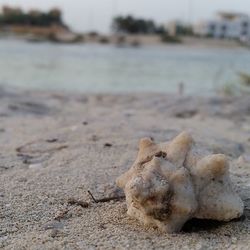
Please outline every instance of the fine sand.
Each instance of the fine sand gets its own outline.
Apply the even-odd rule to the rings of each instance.
[[[238,98],[212,97],[208,98],[180,97],[172,95],[162,94],[99,95],[14,91],[0,88],[0,248],[7,249],[178,249],[249,249],[250,239],[250,96]],[[244,215],[239,219],[226,223],[210,221],[193,220],[187,223],[179,234],[164,234],[155,229],[145,227],[126,215],[126,205],[124,200],[94,203],[87,191],[90,190],[96,199],[123,195],[115,185],[115,179],[129,167],[135,158],[139,139],[146,136],[153,137],[155,141],[165,141],[175,136],[182,130],[190,131],[197,142],[217,153],[226,153],[231,161],[231,177],[245,204]]]

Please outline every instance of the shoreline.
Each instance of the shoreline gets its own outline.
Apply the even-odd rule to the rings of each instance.
[[[7,250],[18,247],[24,249],[97,249],[104,248],[137,249],[174,248],[187,249],[246,249],[250,242],[249,232],[250,218],[250,177],[249,173],[250,163],[249,155],[250,147],[250,139],[249,96],[229,98],[215,96],[209,97],[180,97],[170,94],[152,94],[148,93],[115,95],[111,94],[73,94],[51,91],[12,90],[8,88],[0,88],[0,143],[1,147],[0,188],[1,223],[0,234],[0,247]],[[125,200],[94,204],[88,194],[88,189],[97,198],[109,197],[120,194],[120,190],[115,186],[115,179],[129,167],[134,160],[139,139],[147,136],[152,137],[158,142],[172,138],[182,130],[190,131],[198,143],[216,153],[226,153],[231,163],[230,169],[232,181],[245,204],[244,218],[225,223],[211,223],[202,221],[200,225],[191,221],[180,234],[163,234],[154,229],[145,227],[127,216]],[[69,205],[67,201],[71,198],[89,203],[88,207],[82,207],[76,204]]]
[[[142,46],[157,46],[161,47],[168,46],[175,46],[179,47],[184,46],[194,48],[227,48],[231,49],[242,48],[249,49],[249,47],[245,45],[233,40],[219,39],[209,38],[187,37],[180,37],[181,41],[180,43],[162,42],[160,36],[154,35],[119,35],[93,34],[81,34],[77,35],[72,32],[59,34],[58,36],[54,36],[54,40],[47,39],[42,36],[34,35],[28,33],[26,34],[4,33],[0,33],[0,39],[6,39],[10,38],[14,40],[23,40],[32,43],[37,43],[50,42],[56,44],[90,44],[111,45],[115,45],[119,47],[133,47],[138,48]]]

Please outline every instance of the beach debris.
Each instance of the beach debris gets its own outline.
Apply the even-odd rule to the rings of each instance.
[[[89,122],[85,121],[82,123],[84,126],[88,125],[88,123]]]
[[[111,147],[114,146],[110,143],[106,143],[105,142],[104,147]]]
[[[54,220],[61,221],[59,220],[66,219],[64,218],[68,215],[69,209],[68,208],[63,209],[65,210],[61,210],[57,212],[54,218]]]
[[[79,200],[72,197],[71,197],[67,199],[66,203],[66,207],[64,209],[57,211],[54,217],[54,220],[59,221],[60,221],[67,218],[71,217],[77,211],[72,212],[70,206],[75,206],[83,208],[87,208],[89,207],[89,203],[84,201]]]
[[[91,191],[88,190],[88,193],[94,202],[95,203],[103,203],[113,201],[120,201],[124,199],[126,197],[123,195],[119,196],[105,197],[100,199],[96,199],[91,192]]]
[[[162,231],[171,233],[180,231],[185,222],[193,218],[223,221],[229,221],[233,219],[238,218],[243,215],[243,203],[240,197],[234,190],[229,177],[229,164],[224,154],[213,154],[195,144],[190,134],[186,132],[183,132],[169,142],[157,144],[149,138],[142,139],[139,144],[139,151],[136,160],[130,169],[118,178],[116,182],[119,187],[124,189],[128,209],[127,214],[137,219],[143,223],[150,226],[157,227]]]
[[[47,139],[46,142],[51,143],[57,142],[59,140],[57,138],[53,138],[51,139]]]
[[[89,207],[89,203],[84,201],[78,200],[74,198],[69,198],[67,202],[69,205],[77,205],[82,207],[85,208]]]
[[[178,111],[175,115],[176,118],[179,118],[186,119],[194,117],[196,114],[197,116],[198,110],[194,109],[189,109],[191,110],[183,110],[179,112]]]

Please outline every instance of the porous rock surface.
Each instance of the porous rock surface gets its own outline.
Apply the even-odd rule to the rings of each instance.
[[[196,145],[190,134],[186,132],[183,132],[169,142],[157,144],[148,138],[142,139],[139,144],[139,151],[136,160],[130,169],[117,179],[117,185],[124,189],[128,209],[127,214],[137,219],[146,225],[150,225],[168,233],[179,231],[187,220],[193,218],[219,220],[220,221],[228,221],[240,217],[243,213],[243,203],[241,199],[234,190],[229,177],[229,164],[224,154],[212,154]]]

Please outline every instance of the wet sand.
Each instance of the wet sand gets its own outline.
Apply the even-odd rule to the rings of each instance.
[[[250,241],[250,103],[249,96],[239,98],[211,97],[204,98],[192,97],[180,97],[166,94],[94,95],[12,90],[0,88],[0,248],[5,249],[248,249]],[[180,233],[168,235],[151,228],[144,227],[126,215],[126,205],[124,199],[95,203],[88,193],[89,189],[96,199],[121,196],[122,192],[115,186],[115,179],[129,167],[135,158],[139,139],[146,136],[153,137],[155,141],[165,141],[175,136],[182,130],[190,131],[197,142],[216,152],[227,154],[231,161],[231,174],[233,183],[245,203],[245,213],[241,218],[227,223],[195,220],[188,222]]]

